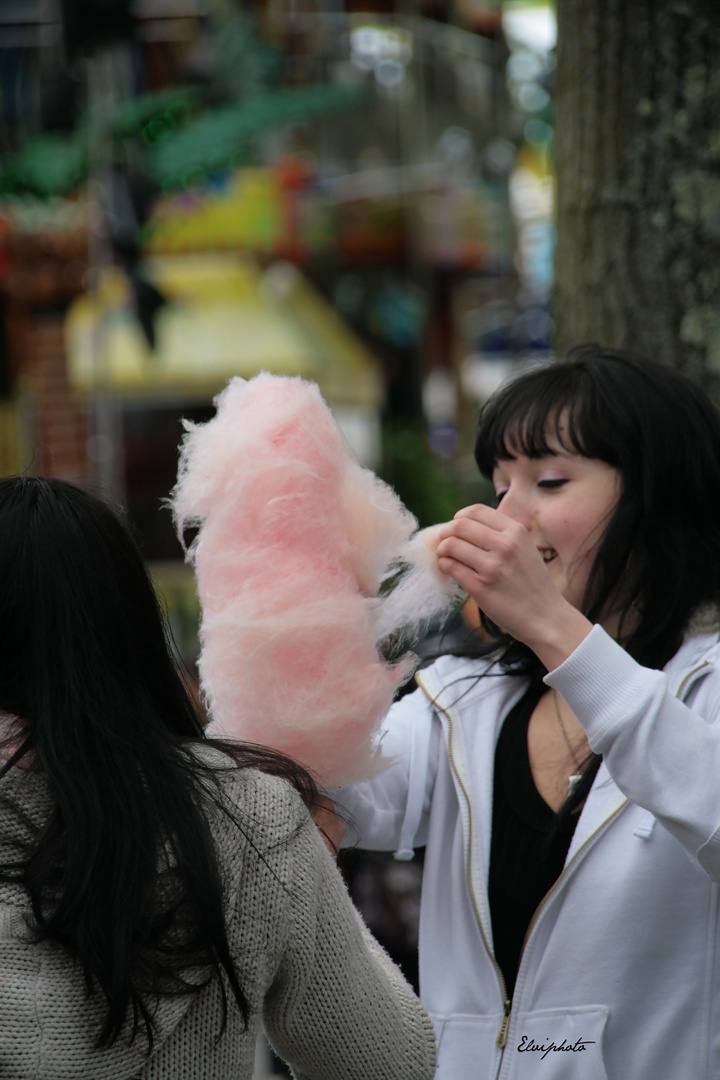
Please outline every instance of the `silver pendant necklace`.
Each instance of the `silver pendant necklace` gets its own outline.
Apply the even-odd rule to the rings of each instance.
[[[582,777],[581,764],[577,757],[566,731],[562,718],[559,706],[557,693],[553,687],[552,694],[555,711],[559,726],[565,743],[571,756],[575,770],[568,778],[568,797],[571,797]]]

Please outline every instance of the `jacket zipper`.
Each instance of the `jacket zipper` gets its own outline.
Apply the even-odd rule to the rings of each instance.
[[[448,755],[451,768],[459,788],[462,792],[466,804],[468,816],[468,839],[466,857],[466,881],[474,914],[484,947],[497,973],[502,990],[503,1002],[503,1017],[495,1039],[495,1045],[503,1052],[506,1045],[512,1005],[512,999],[508,997],[504,975],[488,943],[481,921],[471,877],[471,857],[473,837],[472,811],[470,799],[467,790],[458,770],[453,753],[453,721],[449,712],[430,696],[424,686],[418,683],[434,707],[444,715],[448,723]],[[530,920],[532,924],[545,898],[543,899]],[[524,950],[528,935],[526,933],[521,952]]]
[[[678,700],[683,701],[682,696],[688,683],[694,675],[695,675],[704,668],[710,665],[710,661],[705,660],[690,671],[684,676],[675,695]]]
[[[502,970],[489,946],[481,921],[471,877],[471,859],[473,836],[472,809],[469,795],[455,763],[453,751],[453,720],[449,713],[432,697],[416,676],[417,682],[434,708],[438,709],[446,717],[448,724],[448,755],[452,771],[465,800],[468,816],[468,839],[466,855],[466,881],[473,911],[484,947],[494,966],[501,986],[504,1004],[504,1015],[495,1042],[498,1048],[505,1049],[512,1001],[507,996],[507,988]]]
[[[512,1006],[512,1000],[507,998],[504,1002],[504,1013],[502,1022],[496,1038],[496,1045],[503,1050],[507,1041],[507,1036],[510,1020],[510,1014]]]
[[[607,826],[627,803],[627,798],[623,798],[623,800],[608,817],[604,818],[601,823],[585,840],[575,853],[572,858],[563,868],[560,874],[551,887],[541,900],[534,912],[528,925],[521,948],[518,964],[519,968],[526,945],[542,908],[557,889],[564,878],[578,858],[597,834]]]
[[[613,819],[626,804],[628,800],[624,799],[622,803],[590,834],[563,869],[553,885],[543,897],[533,913],[522,943],[518,961],[518,970],[519,970],[527,943],[536,923],[540,913],[546,903],[557,890],[570,869],[589,844]],[[496,1046],[505,1047],[510,1023],[510,1014],[513,1000],[505,1000],[505,1013],[496,1040]]]

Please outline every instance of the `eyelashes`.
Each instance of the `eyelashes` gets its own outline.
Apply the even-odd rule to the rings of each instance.
[[[538,481],[538,487],[553,489],[561,487],[568,482],[568,478],[551,478]]]
[[[559,477],[557,478],[550,478],[542,479],[537,481],[537,487],[543,489],[548,490],[559,489],[570,481],[568,477]],[[506,488],[501,490],[496,491],[493,506],[497,509],[500,505],[503,498],[509,489]]]

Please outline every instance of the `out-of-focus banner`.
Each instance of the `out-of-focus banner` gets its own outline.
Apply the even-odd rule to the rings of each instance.
[[[123,396],[185,393],[213,395],[234,375],[250,377],[262,369],[277,374],[298,375],[318,383],[327,401],[378,409],[382,400],[382,379],[374,357],[312,285],[292,264],[277,263],[263,271],[249,260],[230,253],[149,258],[142,272],[166,300],[154,317],[155,347],[151,349],[137,317],[131,283],[122,270],[111,266],[100,275],[96,292],[79,297],[72,305],[65,320],[69,376],[73,386],[86,393],[115,393]]]

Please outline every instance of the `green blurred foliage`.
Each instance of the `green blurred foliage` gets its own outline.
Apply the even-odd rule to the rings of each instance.
[[[428,440],[426,426],[423,420],[387,419],[383,429],[383,460],[380,476],[392,486],[404,504],[417,518],[421,528],[449,520],[462,507],[479,501],[488,502],[492,499],[492,487],[477,473],[469,477],[462,476],[454,458],[444,458],[433,451]]]
[[[141,136],[145,142],[152,142],[147,133],[150,125],[162,125],[168,134],[185,123],[197,112],[201,105],[201,92],[198,87],[188,86],[179,86],[164,90],[142,94],[121,102],[115,110],[111,121],[114,134],[120,137]]]
[[[68,136],[52,134],[41,135],[29,142],[8,160],[0,171],[0,193],[11,195],[29,194],[43,198],[68,194],[75,190],[86,177],[88,164],[86,132]]]
[[[205,85],[177,86],[119,101],[102,125],[91,122],[87,116],[79,116],[75,130],[66,135],[38,134],[0,164],[0,194],[45,196],[69,196],[87,179],[93,148],[111,142],[113,159],[120,162],[132,161],[166,192],[205,183],[213,174],[256,162],[258,140],[271,128],[297,123],[309,123],[335,112],[356,108],[367,101],[368,89],[328,83],[286,88],[281,85],[284,61],[281,53],[261,37],[255,16],[220,3],[212,18],[214,57]]]
[[[246,101],[237,102],[205,112],[185,126],[154,145],[149,156],[150,173],[164,190],[183,188],[206,179],[214,172],[248,163],[254,160],[256,140],[272,128],[302,121],[309,122],[332,113],[354,108],[363,104],[367,96],[366,87],[346,87],[329,84],[318,84],[303,88],[281,89],[260,94]]]

